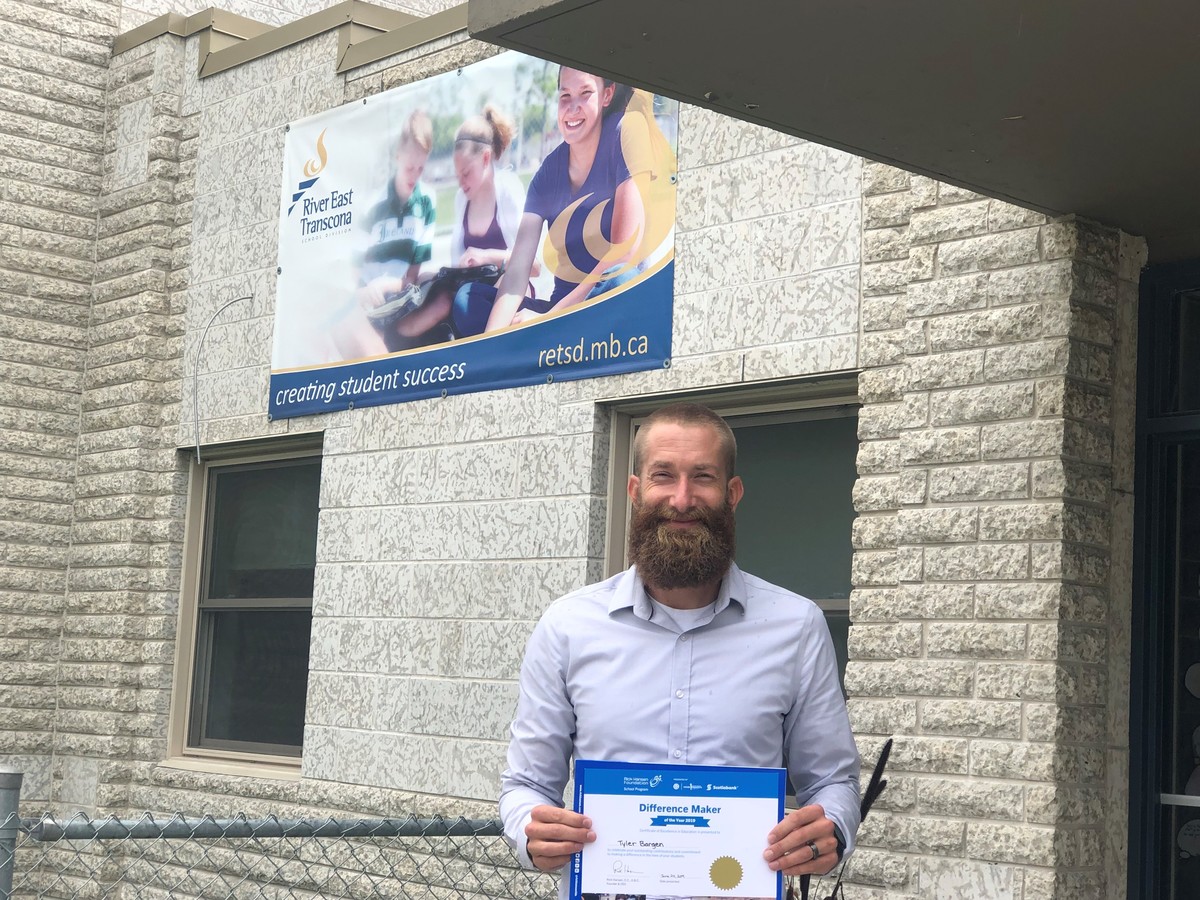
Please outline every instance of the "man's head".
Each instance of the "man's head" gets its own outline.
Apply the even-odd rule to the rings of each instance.
[[[734,511],[744,492],[741,479],[735,475],[736,441],[726,422],[710,410],[695,404],[676,404],[660,409],[649,417],[634,438],[633,471],[627,486],[633,509],[629,540],[629,553],[644,581],[651,586],[670,589],[697,587],[718,581],[724,575],[734,558]]]

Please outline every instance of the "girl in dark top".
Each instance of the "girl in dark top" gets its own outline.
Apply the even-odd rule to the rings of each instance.
[[[454,323],[461,336],[517,325],[550,311],[568,308],[615,286],[635,273],[629,264],[638,248],[644,228],[643,202],[622,153],[619,120],[630,95],[629,89],[593,75],[565,67],[559,72],[558,125],[564,142],[545,158],[531,182],[506,273],[496,289],[478,284],[464,286],[455,297]],[[555,288],[549,300],[543,301],[527,297],[525,293],[545,225],[551,230],[545,261],[555,273]]]

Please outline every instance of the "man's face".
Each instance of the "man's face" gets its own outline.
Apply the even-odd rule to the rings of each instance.
[[[630,528],[630,556],[646,584],[662,588],[698,587],[720,579],[734,559],[734,511],[744,492],[740,478],[729,478],[724,470],[719,435],[712,427],[657,423],[644,437],[641,471],[630,477],[628,489],[634,510]]]

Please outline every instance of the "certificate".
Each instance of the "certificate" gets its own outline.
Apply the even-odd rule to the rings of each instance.
[[[570,874],[570,900],[591,900],[608,896],[709,898],[720,897],[780,899],[783,879],[763,859],[767,836],[784,815],[785,770],[765,768],[690,766],[579,760],[575,763],[575,810],[591,817],[597,838],[572,859]]]

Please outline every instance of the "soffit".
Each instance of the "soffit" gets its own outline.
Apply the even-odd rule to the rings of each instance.
[[[708,0],[469,0],[469,31],[477,38],[617,78],[707,108],[1053,214],[1075,213],[1146,237],[1155,261],[1200,256],[1200,217],[1193,211],[1200,191],[1200,118],[1193,114],[1200,96],[1200,4],[1072,0],[977,3],[958,0],[784,0],[738,4]]]

